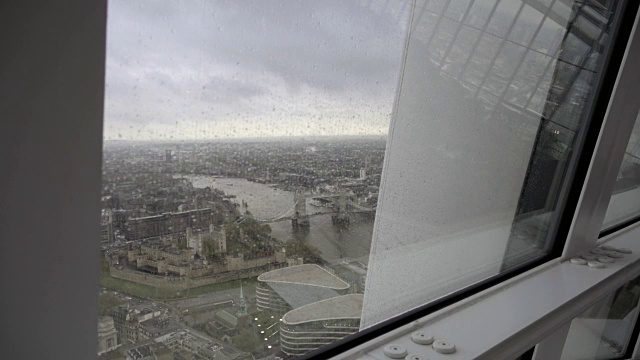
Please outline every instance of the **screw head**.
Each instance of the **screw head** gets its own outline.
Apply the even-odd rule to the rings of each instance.
[[[443,354],[450,354],[455,352],[456,348],[454,344],[447,341],[441,340],[435,340],[433,344],[433,349],[437,352]]]
[[[426,359],[422,356],[418,354],[410,354],[404,359],[409,360],[424,360]]]
[[[412,341],[417,344],[424,345],[428,345],[432,344],[434,340],[432,336],[421,331],[417,331],[412,333],[411,338]]]
[[[405,347],[401,345],[397,344],[390,344],[386,346],[385,346],[383,350],[384,354],[388,357],[394,359],[400,359],[404,358],[407,354],[407,351]]]
[[[592,268],[599,269],[605,268],[606,266],[602,262],[596,261],[589,261],[587,265]]]

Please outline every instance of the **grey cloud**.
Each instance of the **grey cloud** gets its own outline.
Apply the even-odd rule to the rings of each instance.
[[[388,12],[374,11],[353,1],[140,1],[110,0],[109,7],[107,61],[107,106],[117,106],[121,109],[107,109],[109,115],[146,112],[143,116],[107,118],[115,123],[161,121],[169,124],[177,114],[224,121],[222,114],[234,113],[249,117],[271,110],[276,100],[285,102],[304,95],[339,108],[349,109],[354,103],[378,109],[381,102],[389,103],[381,112],[390,112],[403,48],[407,11],[401,16],[393,16]],[[292,108],[291,113],[300,116],[300,106],[283,104],[282,109]],[[390,1],[396,9],[404,8],[402,0]],[[167,102],[174,103],[174,108],[167,107]],[[281,91],[293,96],[290,100]],[[278,117],[286,119],[286,112]],[[358,101],[346,101],[349,97]]]

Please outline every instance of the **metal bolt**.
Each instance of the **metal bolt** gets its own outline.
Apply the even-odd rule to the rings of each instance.
[[[396,359],[400,359],[404,358],[407,354],[407,351],[405,347],[401,345],[397,344],[390,344],[386,346],[385,346],[383,351],[386,356],[390,358]]]
[[[443,354],[450,354],[455,352],[456,348],[454,344],[447,341],[441,340],[435,340],[433,344],[433,349],[437,352]]]
[[[434,340],[432,336],[425,333],[421,331],[417,331],[412,333],[411,338],[412,341],[417,344],[424,345],[428,345],[432,344]]]

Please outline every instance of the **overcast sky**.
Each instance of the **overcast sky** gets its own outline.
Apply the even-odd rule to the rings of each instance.
[[[156,1],[109,0],[105,118],[105,139],[164,139],[168,140],[287,136],[386,134],[397,84],[409,12],[404,0],[392,0],[384,11],[379,10],[387,1],[378,1],[368,8],[354,0],[323,1],[216,1],[210,0]]]

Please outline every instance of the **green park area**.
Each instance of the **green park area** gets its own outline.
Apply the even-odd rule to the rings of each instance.
[[[232,342],[234,346],[244,351],[247,351],[255,354],[264,350],[265,345],[278,343],[279,339],[278,331],[279,329],[279,317],[268,311],[254,311],[251,315],[251,322],[255,325],[251,328],[242,329],[239,333],[232,338]]]
[[[105,288],[122,293],[141,298],[146,298],[162,300],[182,298],[196,296],[228,289],[237,288],[240,286],[239,280],[234,280],[180,291],[158,288],[121,279],[111,277],[109,271],[109,265],[103,257],[101,260],[100,285]],[[243,286],[253,285],[257,282],[255,278],[242,279]]]

